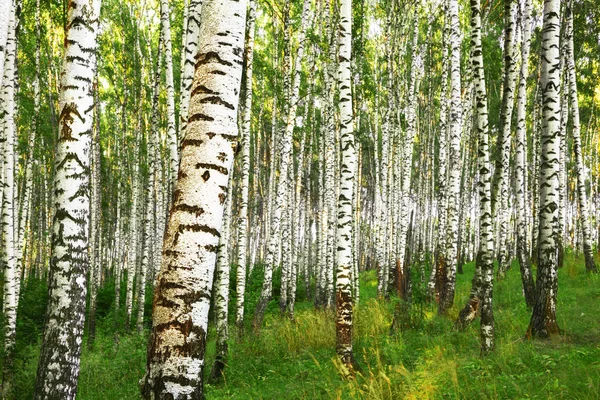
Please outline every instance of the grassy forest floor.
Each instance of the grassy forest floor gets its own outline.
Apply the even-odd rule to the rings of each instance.
[[[496,283],[494,290],[494,310],[496,321],[496,353],[481,359],[479,352],[478,321],[463,333],[453,330],[453,321],[468,297],[474,264],[469,262],[458,277],[455,305],[447,318],[437,316],[435,307],[426,303],[418,286],[414,290],[415,303],[404,323],[411,326],[392,334],[390,330],[396,300],[380,301],[376,299],[377,280],[375,271],[364,272],[361,277],[361,303],[356,310],[354,350],[363,370],[355,380],[341,380],[335,355],[335,330],[333,314],[314,310],[311,302],[300,290],[295,321],[280,317],[277,304],[273,300],[265,320],[265,327],[258,337],[250,333],[240,342],[231,339],[229,363],[223,383],[205,386],[208,399],[431,399],[600,399],[600,275],[587,275],[582,257],[567,253],[564,268],[559,270],[558,323],[565,333],[549,341],[530,341],[523,339],[531,315],[522,298],[518,265],[513,264],[505,279]],[[139,395],[138,383],[145,370],[147,335],[115,333],[115,317],[113,313],[114,286],[109,283],[99,293],[97,338],[93,350],[83,349],[78,399],[87,400],[138,399]],[[47,289],[42,282],[33,280],[24,290],[18,317],[15,386],[18,399],[30,399],[33,393]],[[260,287],[260,269],[255,269],[248,286],[247,310],[254,310]],[[206,365],[214,361],[214,339],[210,339]],[[146,312],[150,313],[150,301],[146,302]]]

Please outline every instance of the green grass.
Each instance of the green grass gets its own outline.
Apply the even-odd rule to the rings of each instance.
[[[414,328],[392,333],[390,327],[396,300],[378,301],[376,297],[376,273],[370,270],[361,276],[361,304],[356,308],[354,350],[363,370],[355,380],[342,380],[334,351],[334,326],[332,313],[314,310],[311,302],[300,295],[295,322],[279,317],[275,300],[265,320],[265,327],[258,336],[250,334],[242,341],[231,340],[229,361],[224,381],[217,385],[205,385],[208,399],[530,399],[600,399],[600,276],[587,274],[581,257],[568,253],[563,268],[559,270],[558,323],[565,333],[548,341],[530,341],[523,339],[531,315],[522,298],[518,265],[514,263],[504,280],[496,282],[494,290],[494,309],[496,321],[496,352],[482,359],[479,353],[478,321],[462,333],[453,330],[453,320],[468,297],[474,265],[467,264],[464,275],[458,275],[455,304],[448,319],[437,316],[434,306],[422,303],[413,307],[411,322]],[[144,375],[146,337],[121,334],[117,344],[112,328],[112,316],[108,313],[100,320],[96,346],[93,351],[83,350],[78,399],[139,399],[138,381]],[[31,398],[39,349],[39,339],[18,348],[16,383],[22,399]],[[214,360],[214,339],[208,345],[207,366]],[[259,268],[251,280],[259,279]],[[251,282],[252,291],[259,287]]]

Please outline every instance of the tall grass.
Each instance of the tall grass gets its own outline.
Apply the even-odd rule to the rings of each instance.
[[[361,304],[356,307],[354,349],[362,370],[354,379],[343,380],[335,352],[335,327],[332,311],[314,310],[311,300],[300,294],[295,320],[280,317],[275,299],[270,306],[264,328],[256,335],[249,330],[241,341],[231,340],[229,361],[223,383],[206,387],[207,399],[488,399],[598,399],[600,393],[600,276],[586,274],[582,257],[567,251],[564,267],[559,271],[558,322],[564,333],[549,341],[527,341],[524,337],[530,315],[522,296],[518,264],[513,264],[505,279],[494,283],[494,306],[496,321],[496,353],[483,358],[479,354],[478,320],[464,332],[455,332],[452,319],[467,300],[474,266],[468,263],[464,275],[458,275],[455,304],[448,317],[438,317],[435,306],[426,303],[419,296],[411,310],[410,324],[398,331],[390,330],[397,299],[381,300],[376,298],[376,274],[372,270],[361,274]],[[101,314],[96,345],[93,350],[83,352],[78,399],[139,399],[138,381],[144,376],[147,337],[124,333],[114,334],[114,316],[110,310],[111,302],[104,298],[106,311]],[[28,311],[24,310],[18,349],[16,383],[20,399],[31,399],[39,350],[40,307]],[[25,303],[35,302],[35,296],[43,296],[44,287],[41,283],[24,291]],[[259,269],[251,281],[250,303],[254,302],[260,273]],[[206,365],[214,360],[214,340],[209,338]]]

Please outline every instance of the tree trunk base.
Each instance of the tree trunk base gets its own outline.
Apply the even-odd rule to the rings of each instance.
[[[479,313],[480,299],[477,297],[472,297],[465,306],[460,312],[458,317],[455,323],[455,328],[459,331],[464,331],[477,317]]]

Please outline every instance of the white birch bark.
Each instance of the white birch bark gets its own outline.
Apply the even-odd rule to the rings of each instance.
[[[493,201],[492,210],[498,221],[498,275],[503,276],[511,265],[506,244],[508,236],[509,212],[509,192],[511,140],[511,131],[515,92],[517,79],[516,44],[516,25],[515,21],[516,9],[516,0],[505,0],[505,38],[504,55],[505,69],[503,99],[501,113],[501,130],[498,141],[499,148],[495,174],[497,178],[497,192]]]
[[[581,229],[582,233],[583,249],[585,260],[586,270],[593,272],[597,271],[592,251],[592,245],[589,221],[589,213],[585,181],[585,168],[582,151],[581,128],[579,109],[577,83],[573,37],[573,0],[568,0],[566,8],[566,32],[565,36],[567,47],[566,65],[568,76],[569,87],[568,89],[573,121],[573,129],[572,133],[573,141],[573,150],[575,157],[577,180],[577,200],[579,204]]]
[[[194,76],[195,57],[198,50],[198,41],[200,28],[201,12],[203,0],[190,0],[185,6],[184,36],[184,43],[182,57],[182,67],[180,93],[180,106],[179,113],[180,115],[179,138],[180,143],[185,137],[185,133],[187,125],[189,104],[192,84]]]
[[[520,1],[522,25],[521,62],[517,106],[516,155],[515,175],[517,216],[517,257],[519,261],[525,300],[528,307],[533,307],[534,299],[534,285],[529,256],[529,250],[527,241],[526,198],[527,186],[526,188],[527,161],[526,112],[527,94],[526,85],[528,77],[530,44],[531,40],[531,0]]]
[[[303,56],[305,47],[305,35],[307,27],[309,6],[310,2],[305,0],[301,19],[302,23],[298,36],[298,41],[299,45],[296,54],[289,108],[286,127],[282,138],[281,149],[280,175],[277,187],[268,248],[265,265],[264,279],[260,297],[255,314],[253,324],[255,329],[260,328],[267,305],[272,295],[272,281],[273,263],[275,254],[278,250],[279,235],[282,215],[287,209],[288,204],[285,204],[285,198],[288,187],[287,183],[288,177],[287,173],[290,162],[292,150],[292,138],[295,125],[297,107],[298,103],[300,83]]]
[[[356,171],[356,159],[352,102],[351,79],[352,16],[351,0],[340,0],[340,17],[338,30],[339,56],[338,78],[340,125],[342,157],[340,172],[340,188],[337,211],[337,234],[335,247],[337,256],[336,285],[336,353],[345,367],[352,373],[357,369],[352,350],[353,312],[352,283],[351,279],[353,260],[353,235],[354,219],[353,206],[354,182]]]
[[[460,153],[462,126],[460,50],[460,28],[458,16],[458,0],[449,0],[448,14],[450,26],[450,98],[449,121],[449,173],[447,197],[448,201],[446,255],[444,263],[445,269],[440,295],[439,312],[444,313],[452,306],[454,299],[455,283],[457,263],[458,226],[458,204],[460,188]]]
[[[192,88],[186,137],[181,146],[181,164],[174,193],[174,197],[163,247],[162,267],[157,277],[153,308],[153,326],[148,348],[147,369],[142,391],[145,399],[195,399],[203,397],[203,370],[211,292],[217,250],[223,222],[224,208],[238,135],[237,119],[240,85],[242,73],[246,2],[208,0],[203,7],[195,75]]]
[[[419,2],[415,7],[415,12],[413,29],[412,56],[408,94],[407,115],[406,113],[407,126],[405,138],[403,145],[404,151],[401,182],[401,202],[398,231],[398,243],[399,249],[398,253],[397,274],[397,292],[400,297],[405,297],[407,287],[405,287],[407,280],[406,274],[407,270],[405,263],[406,261],[406,242],[409,223],[409,215],[411,198],[410,193],[411,189],[412,163],[413,157],[414,141],[417,131],[417,98],[422,71],[422,60],[418,43],[419,29]]]
[[[447,194],[448,141],[449,137],[448,130],[449,108],[448,83],[448,76],[450,72],[449,53],[450,29],[450,21],[448,15],[448,9],[449,5],[448,0],[443,0],[445,18],[442,43],[443,44],[442,55],[442,70],[440,104],[439,144],[438,157],[438,194],[437,211],[438,221],[436,255],[435,265],[432,269],[428,284],[429,296],[439,301],[444,279],[446,258],[447,212],[448,199]]]
[[[134,280],[138,269],[139,259],[138,245],[140,222],[138,217],[140,206],[139,193],[140,195],[139,182],[140,178],[139,167],[139,134],[139,130],[136,126],[135,133],[135,141],[136,145],[134,150],[136,155],[134,162],[133,170],[131,179],[132,183],[132,204],[130,212],[128,240],[129,245],[127,259],[126,304],[126,311],[125,330],[129,332],[133,311],[134,287]]]
[[[89,266],[89,258],[87,253],[89,216],[89,179],[91,142],[93,125],[93,84],[96,65],[97,34],[99,21],[100,0],[72,0],[69,4],[67,15],[65,49],[61,78],[59,130],[59,137],[55,164],[54,195],[53,242],[49,279],[49,296],[47,317],[38,370],[34,399],[46,399],[51,398],[74,399],[76,395],[80,356],[85,316],[86,289],[86,273]]]
[[[0,87],[1,87],[5,73],[5,62],[7,55],[7,44],[10,28],[9,28],[11,19],[14,12],[14,0],[4,0],[0,5]]]
[[[491,203],[491,175],[489,141],[488,110],[481,38],[481,9],[480,0],[471,0],[471,23],[472,29],[471,46],[471,59],[475,89],[475,97],[476,127],[478,138],[478,160],[479,180],[478,184],[479,202],[479,219],[478,223],[480,240],[477,251],[475,274],[473,280],[469,302],[461,312],[457,322],[458,326],[464,328],[473,320],[481,308],[481,319],[480,332],[482,353],[488,353],[494,349],[494,325],[492,296],[493,292],[494,236],[493,229]]]
[[[173,70],[172,49],[170,18],[170,9],[168,0],[160,0],[161,32],[164,47],[166,78],[167,102],[167,138],[169,150],[169,178],[170,188],[169,193],[171,193],[175,183],[179,166],[179,156],[175,117],[175,102]]]
[[[229,333],[228,328],[228,317],[230,272],[229,253],[230,231],[230,225],[232,202],[231,196],[227,196],[225,202],[223,218],[223,226],[221,232],[217,257],[213,291],[215,296],[214,302],[216,323],[216,351],[215,360],[210,375],[211,381],[217,381],[221,379],[227,362]],[[228,191],[231,192],[232,182],[230,178],[228,185]]]
[[[252,107],[253,62],[253,58],[255,27],[256,5],[255,0],[249,0],[247,20],[247,37],[245,47],[245,95],[242,122],[241,139],[242,144],[241,167],[241,195],[238,216],[238,225],[237,229],[238,239],[238,246],[236,278],[236,315],[235,322],[239,335],[243,334],[244,320],[244,309],[247,267],[248,221],[249,182],[250,170],[250,142]]]
[[[559,164],[558,159],[560,152],[560,91],[561,87],[560,76],[560,0],[545,0],[542,36],[541,83],[543,101],[539,195],[539,218],[538,263],[536,286],[536,298],[530,323],[527,333],[528,337],[546,337],[560,333],[556,320],[557,270],[558,264],[558,214],[559,190]]]
[[[3,312],[5,320],[4,347],[4,355],[2,390],[3,397],[7,398],[13,394],[13,385],[14,354],[18,298],[17,288],[20,284],[17,262],[17,241],[15,237],[15,221],[16,175],[15,165],[16,115],[16,98],[17,39],[16,35],[18,23],[14,10],[8,17],[8,37],[6,41],[6,55],[4,73],[0,95],[0,127],[2,131],[3,159],[3,170],[4,178],[2,194],[2,222],[4,270]]]

